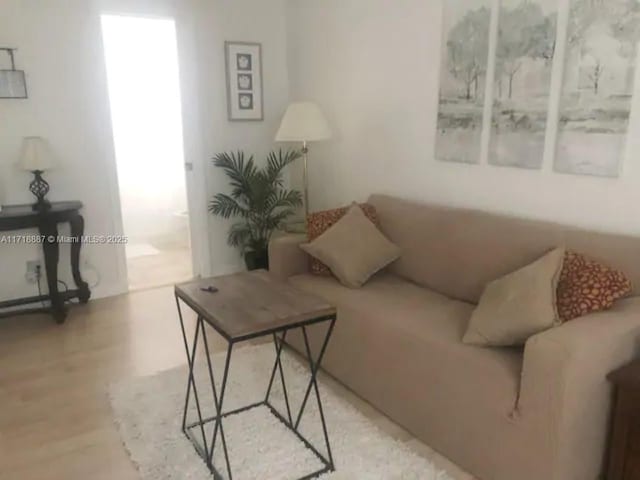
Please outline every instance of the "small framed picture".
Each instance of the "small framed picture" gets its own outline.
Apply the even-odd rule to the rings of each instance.
[[[238,74],[238,89],[241,90],[247,90],[251,91],[253,88],[253,82],[252,75],[250,74]]]
[[[25,73],[19,70],[0,70],[0,99],[24,99],[28,98],[27,93]]]
[[[239,107],[242,110],[252,110],[254,105],[253,104],[253,94],[249,93],[241,93],[240,92],[238,101]]]
[[[261,44],[255,43],[226,41],[225,46],[226,69],[227,79],[228,117],[230,121],[259,121],[263,120],[262,60],[261,55]]]
[[[236,57],[237,67],[239,71],[251,71],[252,69],[252,58],[250,54],[237,54]]]
[[[15,64],[15,49],[9,48],[0,48],[0,51],[5,51],[8,55],[8,65],[10,69],[4,67],[0,67],[0,99],[24,99],[28,98],[27,91],[25,72],[21,70],[17,70]]]

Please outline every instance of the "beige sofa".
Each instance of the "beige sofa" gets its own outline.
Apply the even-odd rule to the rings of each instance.
[[[603,470],[611,396],[606,374],[635,357],[640,331],[640,297],[621,300],[613,310],[584,317],[532,337],[523,348],[477,348],[460,343],[470,317],[486,283],[531,262],[550,249],[561,244],[623,270],[636,285],[640,285],[640,239],[577,230],[552,224],[511,218],[479,212],[421,205],[375,194],[369,201],[378,210],[382,231],[403,249],[403,257],[358,290],[347,289],[331,278],[308,275],[308,258],[297,246],[305,237],[285,236],[270,244],[271,271],[299,288],[319,294],[338,307],[338,322],[324,361],[324,369],[419,438],[482,480],[595,480]],[[321,332],[317,330],[312,337],[317,350]],[[293,344],[301,347],[299,337]]]

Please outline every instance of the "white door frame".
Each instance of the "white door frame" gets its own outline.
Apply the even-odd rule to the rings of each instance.
[[[183,130],[186,183],[189,209],[193,270],[194,276],[209,277],[212,273],[208,220],[207,199],[208,190],[206,169],[208,164],[204,149],[203,134],[201,125],[200,94],[198,53],[196,37],[194,30],[195,24],[192,10],[181,8],[175,15],[179,60],[180,83],[182,102]]]

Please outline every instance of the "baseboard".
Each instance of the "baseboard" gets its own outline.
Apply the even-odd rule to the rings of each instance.
[[[119,285],[114,284],[110,285],[99,285],[92,290],[91,300],[94,300],[116,296],[128,293],[128,287],[125,285]]]

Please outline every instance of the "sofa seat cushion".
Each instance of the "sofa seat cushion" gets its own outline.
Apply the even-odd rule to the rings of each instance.
[[[435,416],[423,415],[436,421],[445,411],[460,418],[460,411],[482,411],[484,416],[489,409],[504,420],[512,411],[516,402],[523,356],[521,349],[507,348],[486,349],[465,345],[461,341],[475,305],[454,300],[409,282],[395,275],[386,272],[376,276],[360,290],[347,289],[334,279],[306,274],[291,277],[289,281],[298,288],[322,296],[338,308],[338,319],[325,363],[328,371],[371,401],[378,393],[392,402],[402,398],[401,391],[415,399],[424,399],[424,404],[416,408],[428,408],[431,404]],[[371,376],[364,379],[361,370],[367,363],[371,364]],[[384,361],[384,368],[376,369],[375,364]],[[482,409],[475,409],[478,402],[484,404]],[[386,405],[377,404],[384,412]]]

